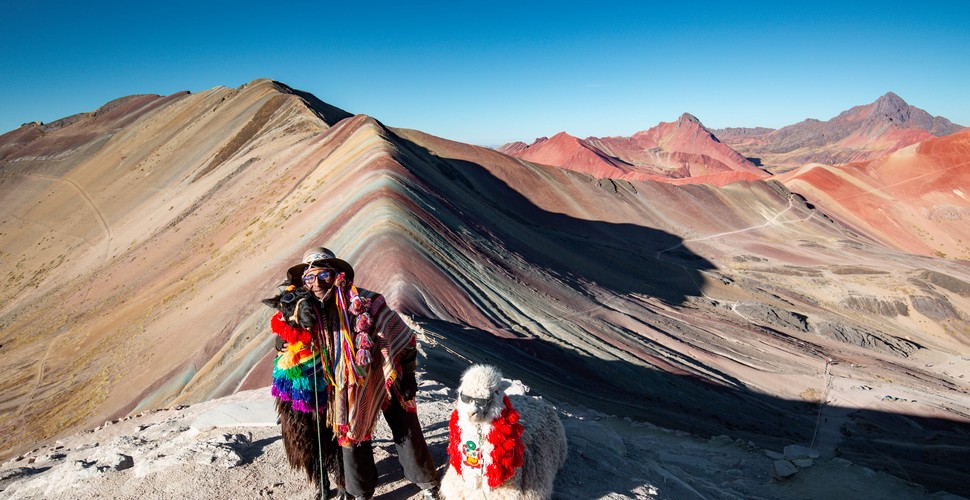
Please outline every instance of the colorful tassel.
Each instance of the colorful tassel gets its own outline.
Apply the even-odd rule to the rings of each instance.
[[[372,345],[369,335],[365,333],[359,333],[356,338],[356,344],[359,349],[371,349]]]
[[[355,330],[360,333],[364,333],[365,334],[370,332],[372,326],[370,314],[365,312],[358,316],[355,325]]]
[[[281,312],[271,317],[271,330],[288,343],[286,349],[274,361],[272,395],[280,400],[290,402],[294,410],[307,413],[312,412],[320,404],[326,405],[327,397],[327,387],[333,378],[328,368],[322,361],[327,353],[323,351],[324,357],[319,353],[309,348],[312,337],[307,329],[293,327],[284,321]]]

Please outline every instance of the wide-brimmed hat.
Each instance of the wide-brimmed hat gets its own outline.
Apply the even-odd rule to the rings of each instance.
[[[339,272],[346,273],[347,281],[352,282],[354,278],[354,270],[352,266],[344,260],[337,258],[332,251],[324,247],[314,247],[309,249],[305,252],[301,263],[290,267],[287,272],[287,278],[290,283],[296,285],[302,284],[302,278],[303,274],[311,265],[315,267],[331,267]]]

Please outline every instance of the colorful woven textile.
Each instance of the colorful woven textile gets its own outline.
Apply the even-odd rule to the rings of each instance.
[[[386,303],[382,295],[360,288],[358,296],[370,306],[366,309],[371,319],[371,335],[374,344],[370,350],[371,362],[363,367],[366,371],[364,377],[355,383],[349,383],[355,376],[354,371],[337,369],[334,374],[339,378],[333,392],[327,420],[332,423],[334,431],[342,445],[369,440],[381,411],[395,394],[391,389],[401,372],[401,355],[407,349],[415,349],[416,335]],[[400,401],[405,408],[411,411],[415,410],[413,401]],[[356,322],[356,317],[350,323]]]
[[[318,406],[322,409],[326,408],[328,382],[325,368],[322,364],[320,353],[312,350],[310,343],[310,332],[304,329],[291,327],[283,320],[281,312],[271,318],[271,329],[288,343],[286,350],[274,361],[272,395],[280,400],[290,402],[294,410],[304,412],[312,412]]]

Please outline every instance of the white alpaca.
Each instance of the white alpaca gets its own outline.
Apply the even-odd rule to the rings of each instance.
[[[567,444],[564,429],[554,409],[547,403],[538,398],[523,396],[506,396],[505,391],[508,386],[497,368],[486,365],[473,365],[462,375],[458,399],[450,421],[449,466],[442,480],[440,491],[443,499],[549,499],[552,495],[555,476],[566,460]]]

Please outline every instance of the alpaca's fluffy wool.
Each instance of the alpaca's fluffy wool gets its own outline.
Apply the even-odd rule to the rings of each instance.
[[[564,429],[554,409],[539,398],[520,396],[506,396],[505,391],[508,385],[494,366],[474,365],[463,374],[459,390],[460,395],[489,402],[483,406],[480,401],[465,402],[459,396],[450,424],[450,441],[449,450],[451,465],[446,472],[441,485],[441,496],[446,499],[482,498],[483,493],[490,499],[549,499],[552,495],[552,487],[556,474],[565,462],[567,447]],[[519,433],[522,453],[516,457],[516,439],[511,437]],[[520,431],[506,430],[520,425],[524,428]],[[469,453],[469,443],[473,443],[476,449]],[[503,446],[513,450],[496,449]],[[504,465],[513,465],[507,471]],[[493,439],[488,436],[500,436]]]

